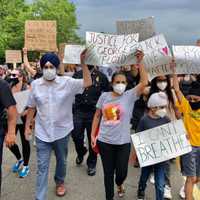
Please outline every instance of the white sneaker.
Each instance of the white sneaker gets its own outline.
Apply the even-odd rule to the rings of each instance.
[[[154,174],[151,174],[150,177],[150,182],[151,184],[155,184],[155,181]]]
[[[170,187],[166,185],[164,189],[164,198],[167,199],[172,199],[171,188]]]
[[[185,199],[185,193],[184,186],[182,186],[180,190],[179,195],[181,198],[181,199]]]

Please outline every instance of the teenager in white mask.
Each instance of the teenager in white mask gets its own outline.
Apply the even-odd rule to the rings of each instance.
[[[172,87],[170,79],[171,78],[167,75],[161,75],[163,76],[158,76],[154,78],[151,82],[149,96],[154,93],[159,92],[164,92],[167,96],[169,102],[167,110],[167,114],[168,116],[171,120],[175,120],[178,116],[177,109],[175,106],[175,101],[174,99],[175,95],[173,93]]]
[[[124,195],[124,189],[123,184],[127,176],[128,167],[128,163],[131,145],[130,128],[130,119],[132,115],[132,112],[135,101],[137,100],[145,88],[148,82],[146,73],[143,64],[141,64],[143,57],[143,52],[137,51],[136,55],[139,69],[140,77],[140,81],[138,85],[132,89],[126,91],[127,81],[126,76],[121,72],[115,73],[112,77],[112,85],[113,91],[109,92],[104,92],[100,97],[96,106],[97,108],[93,121],[92,128],[91,139],[92,147],[98,146],[100,154],[102,161],[104,172],[104,180],[106,195],[106,200],[113,200],[114,194],[114,175],[116,175],[115,181],[117,186],[118,195],[121,197]],[[97,137],[95,133],[99,126],[99,133]]]

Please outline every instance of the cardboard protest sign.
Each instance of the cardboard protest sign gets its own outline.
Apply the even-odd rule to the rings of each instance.
[[[134,54],[136,50],[137,46],[138,38],[138,34],[122,35],[114,35],[99,33],[91,32],[87,32],[86,35],[86,45],[88,50],[86,54],[86,58],[85,63],[87,64],[100,66],[109,67],[114,67],[118,66],[134,64],[136,62]]]
[[[175,59],[176,65],[176,73],[179,74],[199,74],[200,72],[200,47],[196,46],[172,46],[173,54]]]
[[[141,42],[139,42],[138,47],[138,49],[143,51],[144,53],[144,61],[145,67],[151,78],[159,75],[172,73],[171,72],[169,65],[170,61],[171,62],[172,57],[171,52],[166,41],[165,37],[161,34]]]
[[[183,123],[182,120],[178,120],[158,127],[141,132],[135,134],[131,136],[136,152],[139,162],[141,167],[143,167],[151,165],[165,161],[185,154],[191,151],[192,149],[190,144],[186,137],[186,131]]]
[[[85,47],[84,45],[66,45],[65,48],[64,52],[64,56],[63,63],[74,64],[81,64],[80,57],[81,53],[84,51]]]
[[[22,57],[21,50],[6,50],[5,55],[6,53],[6,63],[22,63]]]
[[[56,21],[41,20],[37,21],[31,20],[25,22],[25,46],[28,50],[33,51],[51,51],[49,52],[57,51],[57,44],[56,40],[57,34],[57,28]]]
[[[117,33],[120,34],[128,34],[139,33],[139,41],[142,41],[154,36],[156,31],[155,32],[154,17],[148,17],[148,18],[136,20],[128,21],[117,21],[116,23],[117,29]]]
[[[14,97],[17,104],[16,107],[17,105],[17,110],[20,115],[24,110],[27,105],[28,100],[30,92],[30,90],[26,90],[24,91],[18,92],[14,94]]]

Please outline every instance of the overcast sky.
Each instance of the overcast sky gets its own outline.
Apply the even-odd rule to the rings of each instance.
[[[156,33],[164,33],[167,39],[170,44],[181,44],[179,45],[188,44],[193,45],[200,36],[200,0],[69,0],[75,3],[77,9],[76,13],[77,13],[78,22],[80,25],[80,29],[78,32],[80,36],[85,37],[85,32],[88,31],[115,33],[116,31],[116,20],[127,20],[138,19],[153,16],[155,17]]]
[[[200,0],[70,0],[74,2],[77,8],[77,16],[80,27],[79,34],[84,37],[86,31],[90,31],[114,33],[116,32],[116,20],[127,20],[143,18],[150,16],[155,16],[156,33],[163,33],[166,37],[170,44],[189,44],[191,45],[195,43],[197,38],[200,38]]]

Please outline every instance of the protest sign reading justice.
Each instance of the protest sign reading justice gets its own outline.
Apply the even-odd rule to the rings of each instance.
[[[154,17],[148,17],[148,18],[136,20],[128,21],[117,21],[116,23],[117,29],[117,33],[120,34],[128,34],[139,33],[139,41],[142,41],[147,39],[155,35],[155,28],[154,21]]]
[[[6,63],[22,63],[22,57],[21,50],[6,50],[5,55],[6,53]]]
[[[31,20],[33,21],[26,21],[25,24],[25,46],[28,50],[45,51],[57,51],[57,45],[56,41],[57,29],[56,21],[46,21],[48,20],[41,21],[37,21]]]
[[[200,72],[200,47],[196,46],[174,46],[172,47],[174,58],[175,58],[176,66],[176,73],[179,74],[199,74]]]
[[[190,144],[186,137],[186,131],[182,120],[177,120],[179,121],[174,121],[170,123],[151,129],[141,132],[135,134],[131,136],[136,152],[139,162],[141,167],[143,167],[151,165],[165,161],[185,154],[191,151],[192,149]]]
[[[170,69],[169,64],[171,62],[172,56],[170,50],[166,41],[163,35],[161,34],[141,42],[138,45],[138,49],[143,51],[144,53],[144,62],[146,69],[149,74],[150,77],[154,77],[161,74],[166,74],[170,73]]]
[[[63,63],[74,64],[79,64],[81,63],[80,58],[81,53],[82,53],[85,48],[85,46],[83,45],[66,45],[65,47],[64,56]]]
[[[134,64],[136,61],[134,56],[137,46],[138,39],[139,35],[138,34],[122,35],[114,35],[99,33],[91,32],[87,32],[86,35],[86,45],[88,50],[86,53],[86,58],[85,63],[87,64],[101,66],[107,67],[127,65]]]

